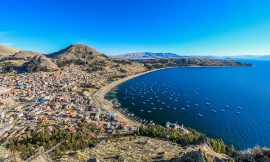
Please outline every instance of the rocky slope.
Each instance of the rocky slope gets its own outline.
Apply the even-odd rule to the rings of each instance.
[[[38,56],[35,56],[28,61],[24,63],[21,67],[21,69],[26,71],[29,72],[33,72],[44,71],[48,72],[49,71],[53,71],[58,70],[58,66],[54,63],[48,58],[46,56],[40,55],[36,55]]]
[[[0,58],[12,55],[18,52],[19,52],[19,50],[12,48],[1,45],[0,46]]]
[[[206,158],[227,161],[230,159],[227,156],[222,154],[218,154],[211,150],[208,146],[204,145],[192,146],[183,147],[177,144],[170,142],[152,138],[139,136],[137,137],[126,137],[109,141],[102,141],[95,147],[91,149],[87,148],[87,149],[75,152],[70,152],[63,156],[60,161],[67,161],[71,162],[80,161],[86,161],[90,159],[97,159],[103,162],[132,161],[166,161],[189,161],[189,159],[200,162],[206,161]]]
[[[71,45],[66,48],[54,53],[48,55],[48,57],[50,57],[55,60],[57,60],[58,63],[63,62],[74,61],[78,61],[87,62],[95,58],[100,57],[104,59],[107,59],[107,57],[94,49],[88,46],[82,44],[79,44],[75,45]]]
[[[18,52],[17,52],[14,54],[6,56],[1,59],[0,60],[0,72],[9,72],[14,70],[19,71],[35,72],[42,71],[53,71],[58,69],[57,65],[50,60],[49,58],[44,55],[40,53],[31,51],[26,51],[22,50]]]
[[[42,54],[37,52],[30,51],[26,51],[22,50],[18,52],[13,55],[9,56],[8,58],[11,60],[21,60],[28,61],[34,57],[37,56],[42,56]]]

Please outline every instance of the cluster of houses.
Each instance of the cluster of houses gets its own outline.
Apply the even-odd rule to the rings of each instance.
[[[57,124],[70,131],[76,131],[77,125],[78,122],[82,122],[94,124],[100,129],[104,130],[104,133],[112,133],[116,130],[127,130],[126,124],[123,122],[114,114],[93,106],[92,94],[85,92],[79,92],[75,90],[82,85],[91,85],[96,78],[96,74],[86,73],[76,69],[70,69],[54,72],[27,73],[19,74],[0,75],[0,122],[1,120],[0,129],[0,136],[9,138],[13,136],[22,137],[28,130],[39,130],[39,124],[45,122],[49,124]]]

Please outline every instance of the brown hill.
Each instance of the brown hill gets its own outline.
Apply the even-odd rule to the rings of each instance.
[[[6,46],[0,45],[0,58],[3,57],[12,55],[18,52],[19,52],[19,50],[12,48]]]
[[[95,49],[85,45],[81,44],[76,44],[78,45],[71,45],[66,48],[54,53],[48,55],[48,57],[50,57],[54,59],[57,59],[58,62],[69,61],[79,61],[79,60],[83,62],[87,62],[92,59],[97,57],[101,57],[106,58],[108,57],[106,56],[95,50]]]
[[[37,52],[30,51],[26,51],[22,50],[23,51],[20,51],[16,53],[13,55],[9,56],[9,59],[19,60],[23,60],[27,61],[31,59],[36,56],[42,56],[42,54]]]
[[[29,61],[24,63],[21,68],[22,69],[28,72],[32,72],[45,71],[53,71],[58,70],[58,66],[50,60],[50,59],[43,55],[37,55],[35,56],[30,60]]]

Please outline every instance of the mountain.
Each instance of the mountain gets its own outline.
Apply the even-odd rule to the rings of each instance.
[[[8,72],[14,70],[25,71],[29,72],[48,71],[53,71],[58,69],[58,66],[49,59],[51,58],[48,58],[44,55],[40,53],[31,51],[20,50],[14,50],[12,49],[7,51],[8,48],[5,47],[0,49],[5,49],[6,53],[6,55],[0,59],[0,66],[1,72]],[[8,54],[7,56],[7,52],[9,52]]]
[[[106,58],[108,57],[104,55],[97,51],[93,48],[90,47],[83,44],[79,44],[75,45],[71,45],[66,48],[54,53],[47,55],[49,57],[53,59],[57,59],[59,61],[66,61],[77,60],[86,61],[92,59],[96,57],[102,57]]]
[[[23,60],[28,61],[36,56],[42,56],[42,54],[37,52],[29,51],[22,50],[18,52],[13,55],[9,56],[9,59],[18,60]]]
[[[119,55],[115,56],[111,56],[111,58],[115,59],[132,60],[151,59],[166,58],[183,58],[188,56],[181,56],[177,54],[173,53],[159,53],[143,52],[139,52],[137,53],[132,53]]]
[[[3,57],[12,55],[18,52],[19,52],[19,50],[12,48],[6,46],[0,45],[0,58]]]
[[[29,72],[48,71],[46,72],[50,71],[53,71],[58,70],[58,66],[50,60],[50,59],[43,55],[37,55],[33,57],[33,58],[26,62],[21,66],[21,70],[23,70]]]

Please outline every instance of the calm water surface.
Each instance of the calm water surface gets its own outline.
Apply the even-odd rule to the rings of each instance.
[[[252,61],[253,67],[208,68],[176,68],[160,70],[135,78],[124,83],[115,88],[107,97],[112,97],[117,98],[123,108],[127,108],[130,112],[147,120],[152,120],[157,123],[164,124],[168,121],[175,122],[202,132],[211,137],[221,138],[228,144],[232,144],[239,149],[244,149],[258,145],[270,147],[270,61]]]

